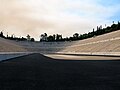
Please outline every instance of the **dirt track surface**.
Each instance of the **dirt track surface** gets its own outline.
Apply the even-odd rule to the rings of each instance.
[[[88,60],[83,61],[67,60],[68,61],[61,59],[63,60],[52,59],[44,56],[40,54],[33,54],[29,55],[13,59],[6,61],[0,63],[0,90],[120,90],[120,61],[118,60],[114,60],[110,61],[106,60],[102,61],[93,60],[87,61]]]

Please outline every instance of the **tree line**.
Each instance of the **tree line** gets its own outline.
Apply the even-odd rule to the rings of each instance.
[[[97,26],[97,27],[96,31],[93,27],[93,30],[90,32],[82,34],[76,33],[73,34],[73,36],[64,38],[63,39],[62,34],[57,34],[49,35],[46,33],[40,35],[40,42],[51,42],[66,41],[72,41],[81,40],[89,38],[94,37],[108,33],[112,32],[113,31],[120,30],[120,24],[119,20],[117,24],[114,23],[114,20],[113,23],[111,26],[106,26],[106,24],[104,29],[102,26],[103,25]],[[35,40],[36,39],[32,38],[31,37],[29,34],[25,37],[27,38],[21,37],[15,37],[15,36],[13,33],[10,37],[7,33],[7,36],[4,36],[3,31],[0,32],[0,37],[11,40],[24,41],[30,41],[34,42]]]
[[[106,24],[104,29],[102,26],[103,25],[97,26],[97,29],[96,30],[93,28],[92,32],[90,32],[82,34],[76,33],[72,35],[74,36],[70,37],[63,38],[62,35],[57,34],[49,35],[48,37],[47,33],[41,34],[41,38],[40,41],[43,42],[43,41],[46,42],[63,41],[72,41],[81,40],[89,38],[94,37],[108,33],[112,32],[113,31],[120,30],[120,24],[119,20],[117,24],[114,23],[114,20],[113,23],[111,26],[107,26],[106,28]]]
[[[34,42],[36,40],[33,38],[31,38],[29,34],[25,37],[27,38],[21,37],[16,37],[13,33],[10,37],[7,33],[7,36],[4,35],[3,31],[0,32],[0,37],[4,38],[5,39],[13,40],[20,41],[30,41]]]

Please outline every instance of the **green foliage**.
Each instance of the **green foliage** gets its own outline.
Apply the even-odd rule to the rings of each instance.
[[[40,41],[43,42],[51,42],[60,41],[64,41],[64,38],[63,40],[62,35],[56,34],[55,36],[55,34],[47,36],[47,34],[45,35],[46,34],[41,34],[41,38]]]
[[[58,34],[49,35],[48,37],[47,33],[41,34],[41,38],[40,41],[49,42],[65,41],[70,41],[81,40],[93,37],[101,35],[112,32],[118,30],[120,30],[120,23],[118,20],[118,24],[115,24],[113,20],[113,24],[110,26],[109,26],[106,27],[106,24],[105,25],[106,28],[104,28],[102,28],[102,25],[98,26],[97,27],[96,31],[94,28],[92,32],[90,32],[83,34],[76,33],[72,35],[74,36],[70,37],[63,38],[62,35]],[[7,36],[6,38],[1,30],[0,35],[0,37],[11,40],[23,41],[27,41],[27,39],[23,37],[21,38],[15,37],[14,33],[12,36],[11,34],[11,37],[7,35]],[[30,40],[28,40],[33,42],[36,40],[34,38],[30,38]]]
[[[33,38],[31,38],[31,42],[34,42],[36,40]]]
[[[5,37],[3,32],[1,31],[0,33],[0,37],[11,40],[22,41],[26,41],[27,39],[23,37],[21,38],[15,37],[15,35],[14,34],[10,36],[7,35],[7,37]]]
[[[0,33],[0,37],[5,38],[5,37],[2,31]]]
[[[50,41],[54,41],[55,40],[54,36],[51,35],[47,37],[47,40]]]
[[[62,35],[57,34],[55,35],[56,34],[48,36],[47,38],[47,42],[61,41],[70,41],[81,40],[93,37],[105,34],[110,32],[115,31],[120,29],[120,23],[118,20],[118,24],[114,24],[114,22],[112,25],[105,28],[102,28],[102,25],[98,26],[97,27],[96,31],[94,28],[92,32],[84,33],[86,34],[81,34],[77,33],[73,34],[73,37],[70,37],[62,38]],[[106,24],[105,25],[106,27]]]

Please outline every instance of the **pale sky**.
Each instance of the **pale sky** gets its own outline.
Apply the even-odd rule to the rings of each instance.
[[[92,29],[97,27],[97,25],[103,25],[103,27],[106,23],[108,25],[112,24],[112,21],[116,21],[116,22],[120,20],[120,0],[0,0],[0,30],[4,30],[4,33],[14,34],[17,36],[24,36],[24,37],[28,34],[29,34],[37,40],[39,40],[39,36],[43,33],[54,34],[61,34],[65,37],[67,36],[71,36],[75,33],[82,33],[80,34],[90,31],[92,31]]]

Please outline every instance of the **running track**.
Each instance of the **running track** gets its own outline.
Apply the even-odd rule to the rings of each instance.
[[[87,61],[89,60],[84,61],[84,60],[79,61],[71,60],[58,60],[49,58],[44,56],[40,54],[30,54],[32,55],[28,55],[20,57],[5,61],[1,62],[0,63],[0,90],[120,90],[120,61],[118,60],[110,60],[99,61],[95,60],[93,61],[91,60]]]

